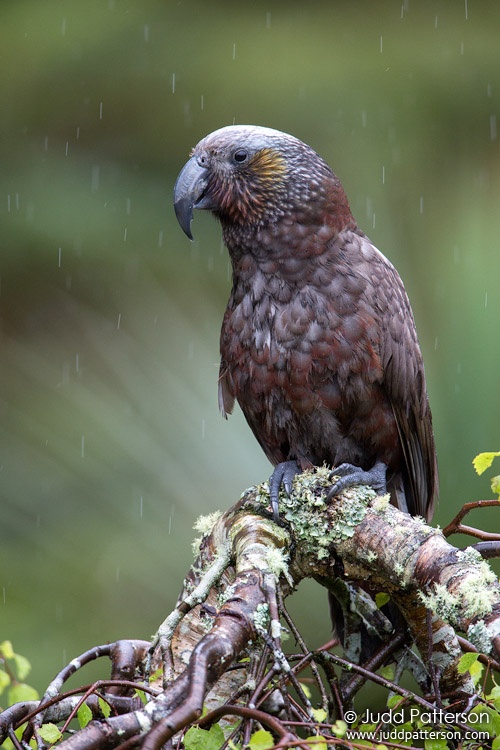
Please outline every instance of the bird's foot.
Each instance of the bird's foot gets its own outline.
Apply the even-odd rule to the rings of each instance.
[[[330,489],[326,498],[328,502],[344,489],[359,485],[367,485],[373,488],[379,494],[383,494],[387,491],[386,482],[387,465],[382,462],[376,462],[372,468],[366,471],[358,467],[348,463],[341,464],[332,471],[331,476],[338,476],[340,477]]]
[[[271,504],[274,522],[279,522],[278,496],[281,485],[289,497],[292,489],[292,483],[295,476],[302,472],[296,460],[290,460],[278,464],[275,468],[269,480],[269,485]]]

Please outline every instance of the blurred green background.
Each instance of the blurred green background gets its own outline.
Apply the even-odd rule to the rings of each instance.
[[[267,477],[271,470],[239,412],[224,423],[217,411],[218,335],[230,285],[229,262],[216,224],[207,214],[196,214],[191,244],[176,224],[171,204],[173,184],[193,145],[209,131],[231,122],[263,124],[293,133],[318,150],[341,177],[361,227],[400,270],[413,304],[426,364],[441,471],[441,497],[436,520],[444,525],[464,501],[491,496],[488,477],[476,478],[470,460],[481,450],[499,450],[498,383],[500,368],[500,44],[500,3],[450,0],[327,2],[195,2],[191,0],[10,0],[0,8],[0,218],[1,222],[0,365],[0,641],[7,637],[34,664],[30,681],[40,689],[64,663],[92,645],[121,637],[149,637],[172,606],[191,558],[192,524],[199,514],[232,505],[243,489]],[[326,596],[316,585],[307,582],[290,605],[314,645],[329,637]],[[470,519],[492,529],[499,522],[497,513]]]

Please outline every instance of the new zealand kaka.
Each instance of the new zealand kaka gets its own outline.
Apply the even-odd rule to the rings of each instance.
[[[278,490],[282,483],[288,492],[295,472],[326,463],[343,476],[333,490],[364,482],[391,493],[391,501],[404,511],[430,519],[438,490],[436,454],[422,358],[411,308],[401,279],[393,266],[358,227],[339,179],[313,149],[289,134],[258,126],[228,126],[211,133],[198,143],[176,181],[174,203],[179,224],[190,239],[193,208],[210,210],[220,222],[232,265],[232,290],[222,324],[220,347],[219,405],[224,417],[231,413],[236,399],[263,450],[275,468],[270,480],[273,514],[278,515]]]

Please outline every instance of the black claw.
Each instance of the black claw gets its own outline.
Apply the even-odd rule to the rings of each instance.
[[[329,501],[340,492],[347,488],[359,485],[367,485],[373,488],[379,494],[383,494],[387,491],[386,484],[386,478],[387,466],[382,462],[377,462],[372,468],[366,471],[352,464],[344,463],[334,469],[331,476],[341,476],[331,488],[327,496],[327,501]]]
[[[300,472],[300,468],[298,464],[295,460],[280,463],[276,466],[269,480],[269,485],[271,504],[274,522],[279,522],[279,514],[278,501],[279,491],[282,485],[289,497],[292,489],[292,483],[295,476]]]

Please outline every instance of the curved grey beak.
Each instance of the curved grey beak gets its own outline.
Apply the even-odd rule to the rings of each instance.
[[[208,169],[200,165],[194,156],[185,164],[178,177],[174,189],[174,207],[177,219],[182,229],[192,241],[191,224],[194,208],[207,209],[215,208],[210,199],[204,194],[208,184]]]

